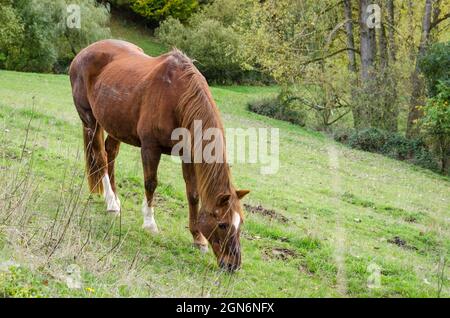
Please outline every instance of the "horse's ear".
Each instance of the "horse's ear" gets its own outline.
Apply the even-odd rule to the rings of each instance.
[[[223,194],[219,194],[217,198],[217,205],[221,207],[224,206],[225,206],[229,203],[231,196],[231,194],[227,193],[221,193]]]
[[[237,197],[240,199],[241,199],[247,195],[250,191],[251,190],[236,190]]]

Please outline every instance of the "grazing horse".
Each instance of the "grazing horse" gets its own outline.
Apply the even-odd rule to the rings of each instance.
[[[140,147],[144,174],[145,197],[142,210],[144,219],[143,228],[154,235],[159,231],[154,217],[153,198],[157,183],[157,169],[162,154],[170,154],[178,141],[172,138],[173,131],[180,127],[194,134],[194,122],[201,121],[202,132],[210,128],[220,131],[218,141],[224,150],[225,142],[220,116],[205,79],[186,55],[176,49],[158,57],[151,57],[143,53],[142,49],[130,43],[116,40],[103,40],[95,43],[82,50],[73,60],[69,72],[75,106],[82,122],[87,173],[90,192],[104,194],[108,212],[120,214],[120,204],[115,183],[114,166],[121,142]],[[207,251],[209,242],[221,268],[231,271],[239,269],[241,264],[240,233],[243,216],[240,200],[250,191],[235,189],[232,183],[230,170],[223,151],[224,160],[209,161],[201,160],[182,160],[182,168],[189,207],[189,226],[195,245],[203,251]],[[187,142],[194,152],[205,145],[205,141]],[[104,140],[104,130],[108,136]]]

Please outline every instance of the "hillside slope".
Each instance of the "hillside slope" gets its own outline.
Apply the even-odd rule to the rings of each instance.
[[[253,190],[244,203],[248,204],[243,232],[243,269],[234,276],[218,271],[212,251],[203,256],[191,246],[191,237],[187,228],[188,214],[180,166],[165,156],[159,170],[159,186],[157,190],[156,217],[161,233],[154,238],[143,232],[140,208],[143,196],[142,175],[139,149],[122,145],[116,166],[119,194],[123,206],[121,219],[106,215],[103,199],[87,194],[83,171],[81,125],[74,108],[67,76],[31,74],[0,71],[0,296],[218,296],[274,297],[375,296],[402,296],[411,297],[450,296],[448,259],[450,247],[450,184],[448,179],[413,166],[377,155],[348,149],[315,132],[306,131],[296,126],[249,113],[245,108],[246,100],[275,93],[275,88],[239,87],[213,87],[212,92],[219,106],[226,127],[276,127],[280,129],[280,169],[275,175],[260,175],[258,164],[233,164],[232,171],[237,186]]]

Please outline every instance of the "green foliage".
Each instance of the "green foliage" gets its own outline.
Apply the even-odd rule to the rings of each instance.
[[[434,44],[420,60],[419,63],[421,71],[425,75],[427,82],[429,96],[433,97],[438,94],[438,82],[444,82],[448,86],[450,86],[450,42],[443,43],[438,43]]]
[[[234,25],[241,11],[245,10],[248,1],[228,0],[217,0],[209,4],[204,6],[201,11],[196,12],[189,20],[187,24],[183,24],[179,19],[169,18],[161,24],[155,33],[166,46],[174,46],[184,51],[189,56],[197,61],[197,66],[209,81],[221,83],[240,82],[269,82],[268,77],[256,71],[247,69],[243,67],[243,61],[240,52],[243,45],[241,37]]]
[[[159,22],[164,20],[169,17],[172,17],[180,20],[181,21],[186,21],[190,17],[192,13],[196,11],[200,3],[196,0],[133,0],[131,4],[131,9],[138,14],[142,16],[151,22]]]
[[[1,13],[2,17],[0,24],[2,26],[0,34],[0,67],[21,71],[48,72],[55,70],[64,70],[70,61],[80,49],[95,41],[109,36],[109,29],[104,26],[108,23],[109,14],[105,7],[97,4],[95,0],[80,0],[76,1],[62,0],[44,0],[40,1],[32,0],[22,0],[10,2],[4,0],[6,9]],[[81,12],[81,28],[68,28],[66,22],[68,15],[67,4],[79,4]],[[3,28],[3,23],[8,26]]]
[[[36,277],[28,270],[23,268],[14,266],[10,266],[6,271],[0,271],[0,297],[5,298],[30,298],[43,297],[47,296],[44,291],[45,284]]]
[[[357,131],[350,135],[348,141],[348,145],[352,148],[358,149],[370,152],[375,152],[380,153],[388,138],[387,133],[384,131],[375,128],[362,129],[364,130]]]
[[[398,81],[398,78],[393,70],[387,69],[382,71],[374,72],[370,79],[361,84],[361,86],[353,88],[353,96],[352,100],[354,125],[356,129],[361,129],[370,127],[374,127],[395,133],[398,129],[398,122],[399,108],[397,100],[397,93],[395,87],[395,82]]]
[[[301,126],[305,126],[305,114],[300,110],[295,108],[292,103],[287,102],[282,93],[278,97],[266,98],[249,102],[247,106],[250,111],[258,114],[277,119],[289,122]]]
[[[237,20],[239,13],[243,11],[247,6],[246,1],[238,0],[213,0],[210,4],[206,5],[199,11],[192,16],[190,20],[190,24],[198,24],[200,21],[210,19],[220,22],[223,26],[228,27],[232,26]]]
[[[249,69],[257,69],[269,73],[278,83],[290,85],[303,78],[307,77],[310,71],[317,71],[313,65],[310,70],[307,66],[309,60],[319,58],[326,53],[325,51],[328,47],[326,33],[336,25],[338,16],[336,8],[330,7],[326,2],[309,0],[301,1],[282,0],[254,1],[249,0],[247,8],[239,13],[235,28],[242,36],[242,46],[239,51],[245,67]]]
[[[377,153],[399,160],[406,161],[430,170],[436,171],[438,167],[435,159],[422,139],[408,139],[397,133],[393,133],[383,130],[375,128],[368,128],[347,133],[340,132],[334,135],[335,140],[346,144],[352,148],[370,152]]]
[[[11,4],[13,2],[9,0],[1,0],[0,5],[2,6],[2,10],[0,10],[0,66],[7,60],[6,52],[17,52],[19,48],[17,44],[22,41],[22,36],[24,28],[23,24],[17,16],[14,9]]]
[[[441,82],[435,86],[435,90],[437,94],[432,98],[428,99],[427,103],[423,109],[424,116],[421,120],[422,126],[425,133],[433,147],[434,150],[441,160],[441,167],[442,171],[448,171],[448,163],[450,156],[450,86],[443,82]]]
[[[225,82],[239,79],[241,72],[240,64],[236,59],[236,54],[239,43],[239,39],[236,33],[229,27],[223,26],[220,22],[210,19],[202,21],[192,26],[183,26],[178,19],[170,18],[163,22],[157,32],[157,35],[165,45],[176,47],[182,50],[189,56],[197,61],[197,65],[199,69],[205,76],[209,80],[217,82]]]

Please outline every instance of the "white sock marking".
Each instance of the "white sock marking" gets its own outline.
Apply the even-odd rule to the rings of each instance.
[[[102,184],[103,184],[105,200],[107,205],[107,210],[108,212],[119,213],[120,211],[120,202],[115,193],[113,192],[108,174],[106,173],[102,179]]]
[[[241,218],[239,214],[240,213],[234,212],[232,220],[232,222],[236,230],[236,232],[239,228],[241,220]]]
[[[157,225],[154,218],[154,211],[153,207],[149,207],[146,199],[144,199],[143,204],[142,211],[144,220],[143,225],[142,227],[146,230],[153,234],[157,234],[159,232],[158,229]]]

